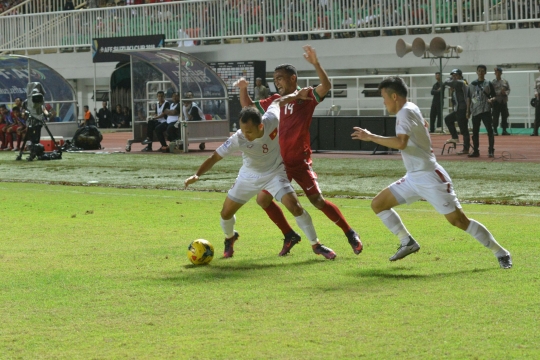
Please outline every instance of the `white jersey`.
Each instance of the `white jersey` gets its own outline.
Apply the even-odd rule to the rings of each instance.
[[[179,115],[168,115],[167,118],[167,123],[175,123],[178,121],[179,117]],[[171,103],[170,104],[169,110],[175,110],[179,107],[179,103],[173,103],[175,102]],[[179,112],[179,109],[178,110]]]
[[[161,106],[159,102],[157,102],[156,109],[156,113],[158,116],[162,115],[162,114],[164,110],[168,105],[169,103],[165,100]],[[166,115],[162,117],[157,119],[160,123],[164,122],[167,120],[167,116]]]
[[[409,136],[408,144],[401,152],[405,167],[408,173],[419,171],[433,171],[437,164],[435,156],[433,152],[427,125],[418,107],[413,102],[407,102],[396,115],[396,135],[404,134]]]
[[[239,176],[251,178],[258,178],[269,174],[284,166],[280,153],[278,127],[279,123],[280,109],[277,104],[273,104],[268,108],[266,112],[262,117],[262,123],[264,126],[264,135],[252,141],[248,141],[244,136],[240,129],[215,151],[222,157],[229,155],[239,150],[242,151],[243,161],[243,165],[239,172]]]

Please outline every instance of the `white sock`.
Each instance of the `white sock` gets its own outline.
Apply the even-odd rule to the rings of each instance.
[[[318,243],[318,240],[316,232],[312,222],[312,219],[307,211],[304,208],[303,214],[295,218],[297,224],[307,237],[311,245],[314,245]]]
[[[384,210],[377,214],[377,215],[388,229],[399,238],[401,245],[406,246],[410,241],[410,234],[405,227],[401,220],[401,219],[395,210],[392,209],[388,210]]]
[[[466,231],[468,233],[474,237],[478,241],[483,245],[491,250],[496,257],[500,257],[510,254],[507,250],[500,246],[493,236],[484,225],[476,221],[477,220],[470,219],[470,223]]]
[[[225,220],[221,217],[220,224],[224,233],[226,237],[226,239],[229,239],[234,236],[234,227],[236,220],[235,216],[228,220]]]

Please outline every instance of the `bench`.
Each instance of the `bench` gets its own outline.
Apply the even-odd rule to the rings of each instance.
[[[188,152],[189,143],[199,143],[199,149],[204,151],[206,142],[219,142],[227,140],[230,136],[229,124],[229,120],[203,120],[199,121],[184,121],[179,128],[185,133],[181,135],[180,139],[185,137],[187,146],[184,146],[184,152]],[[147,125],[147,121],[135,121],[133,128],[133,138],[127,141],[126,149],[127,153],[131,151],[131,145],[134,143],[141,143],[146,137]],[[181,139],[174,142],[174,146],[183,145],[183,141]]]

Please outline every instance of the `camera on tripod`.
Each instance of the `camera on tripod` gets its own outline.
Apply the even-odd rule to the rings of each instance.
[[[39,160],[53,160],[62,158],[62,153],[61,149],[46,153],[42,144],[40,144],[42,126],[44,127],[51,138],[54,145],[55,143],[54,137],[45,123],[44,118],[49,115],[48,111],[44,109],[44,98],[45,92],[41,83],[37,82],[32,82],[27,84],[27,100],[24,100],[23,107],[27,116],[27,124],[28,128],[23,142],[27,147],[31,154],[27,158],[28,161],[32,161],[37,158]],[[21,160],[24,148],[23,145],[16,160]]]

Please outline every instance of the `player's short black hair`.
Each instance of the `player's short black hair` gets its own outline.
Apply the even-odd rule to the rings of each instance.
[[[4,109],[8,109],[7,108],[5,104],[0,104],[0,108]]]
[[[18,106],[14,106],[12,109],[12,112],[16,111],[20,111],[20,108]]]
[[[278,66],[277,66],[274,71],[283,70],[288,74],[292,76],[292,75],[296,75],[297,77],[297,71],[295,67],[293,65],[289,64],[283,64]]]
[[[179,97],[179,92],[176,91],[171,94],[173,95],[177,94]]]
[[[157,95],[161,95],[160,94],[164,95],[165,94],[163,90],[162,92],[161,90],[157,92]]]
[[[487,67],[484,65],[478,65],[477,68],[477,70],[481,68],[484,69],[485,72],[487,72]]]
[[[88,105],[84,105],[83,108],[89,109],[89,106]]]
[[[242,123],[248,123],[250,120],[253,124],[253,125],[257,126],[261,123],[262,117],[258,109],[254,107],[248,106],[242,109],[239,115],[239,118]]]
[[[391,93],[395,93],[400,96],[407,97],[408,93],[408,88],[404,81],[401,77],[397,76],[391,76],[386,78],[379,84],[378,88],[379,90],[386,89],[387,92]]]
[[[441,72],[440,73],[439,71],[435,73],[436,75],[439,74],[440,76]]]

